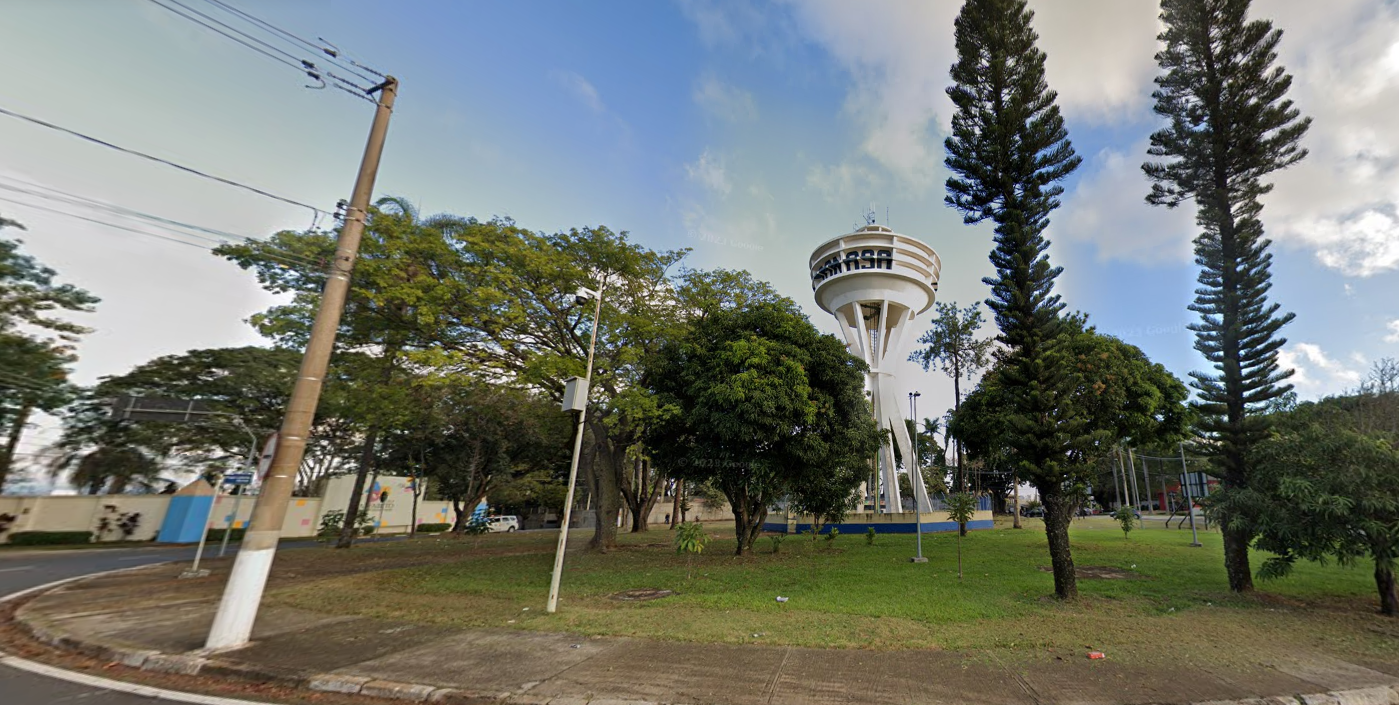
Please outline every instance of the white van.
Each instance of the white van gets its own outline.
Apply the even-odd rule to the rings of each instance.
[[[487,519],[488,528],[490,532],[513,532],[519,530],[519,520],[518,516],[492,516]]]

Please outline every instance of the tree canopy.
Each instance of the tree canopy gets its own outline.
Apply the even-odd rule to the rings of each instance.
[[[739,554],[750,551],[770,507],[785,497],[794,509],[837,521],[848,510],[881,440],[863,391],[865,364],[850,355],[834,337],[820,334],[789,298],[737,307],[708,308],[694,320],[683,337],[664,343],[650,365],[649,384],[665,414],[648,428],[646,441],[657,460],[687,480],[712,483],[724,493],[732,507]]]

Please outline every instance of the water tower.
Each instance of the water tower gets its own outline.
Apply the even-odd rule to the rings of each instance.
[[[893,232],[890,228],[870,223],[852,233],[832,239],[816,248],[809,261],[815,300],[822,309],[835,316],[850,353],[868,363],[867,387],[872,399],[875,419],[880,428],[890,430],[902,458],[913,458],[912,444],[901,411],[893,373],[897,364],[907,358],[907,348],[918,334],[914,331],[916,319],[934,305],[940,272],[940,259],[932,248],[916,239]],[[886,443],[879,452],[879,478],[886,499],[884,513],[903,512],[892,447]],[[921,511],[932,511],[921,475],[910,472],[910,482]]]

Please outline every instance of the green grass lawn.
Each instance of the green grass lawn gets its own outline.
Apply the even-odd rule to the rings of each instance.
[[[1201,532],[1202,548],[1189,548],[1190,533],[1155,525],[1135,530],[1128,540],[1109,518],[1076,520],[1072,534],[1075,565],[1119,568],[1127,578],[1079,579],[1080,601],[1066,605],[1055,600],[1042,524],[1030,519],[1023,530],[1004,528],[975,532],[963,539],[964,579],[957,579],[955,534],[924,535],[925,564],[911,564],[914,536],[881,535],[869,546],[863,536],[842,536],[833,544],[790,536],[775,555],[767,538],[761,539],[755,556],[735,557],[728,527],[714,525],[708,551],[691,561],[673,552],[670,531],[625,535],[621,549],[604,555],[571,550],[566,563],[559,614],[544,614],[554,535],[491,536],[479,541],[430,538],[440,551],[460,552],[460,560],[349,575],[274,589],[275,602],[315,610],[328,604],[360,614],[444,625],[512,628],[709,642],[783,644],[820,647],[995,650],[999,656],[1100,648],[1137,662],[1207,658],[1220,662],[1251,661],[1319,651],[1388,663],[1399,662],[1399,623],[1376,615],[1372,568],[1299,565],[1293,578],[1261,584],[1258,594],[1241,598],[1228,593],[1218,533]],[[609,596],[634,588],[670,589],[677,595],[648,602],[620,602]],[[386,544],[355,549],[362,559],[375,552],[424,550]]]

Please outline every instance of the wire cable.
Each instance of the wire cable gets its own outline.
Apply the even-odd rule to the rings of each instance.
[[[301,73],[307,70],[296,62],[296,57],[280,50],[275,50],[287,56],[292,57],[290,61],[251,44],[194,17],[185,14],[163,3],[159,0],[149,0],[154,4],[182,18],[193,22],[274,60],[287,65]]]
[[[372,74],[384,80],[387,76],[347,57],[343,60],[355,68],[351,68],[340,62],[341,51],[324,40],[318,37],[323,44],[317,44],[310,41],[227,3],[220,0],[205,0],[210,3],[276,33],[280,34],[313,50],[323,53],[349,72],[354,73],[370,83],[375,82],[373,78],[357,73],[355,67]]]
[[[16,112],[0,106],[0,113],[12,117],[43,127],[70,135],[86,141],[161,164],[210,180],[238,188],[278,201],[310,210],[315,214],[330,215],[330,213],[314,206],[268,192],[262,189],[208,173],[139,151],[123,147],[89,135],[36,118]]]
[[[325,267],[324,263],[314,261],[301,255],[273,246],[266,241],[173,220],[67,193],[54,189],[48,189],[62,195],[47,194],[0,184],[0,189],[31,195],[48,200],[107,212],[115,215],[152,221],[155,227],[180,235],[188,235],[220,245],[231,244],[257,244],[262,246],[261,251],[287,264],[294,264],[314,270]],[[42,208],[33,204],[0,198],[24,206]],[[53,212],[74,217],[81,217],[66,212],[47,209]],[[111,227],[121,227],[102,221],[91,221]],[[164,237],[142,231],[132,231],[154,237]],[[184,243],[204,247],[194,243]],[[184,232],[190,229],[197,232]]]
[[[1,197],[0,202],[7,202],[108,227],[175,243],[206,250],[213,251],[215,247],[125,226],[27,202]],[[276,254],[275,250],[264,248],[261,252],[269,258],[293,269],[301,269],[306,267],[319,268],[320,265],[294,260],[282,255]]]

